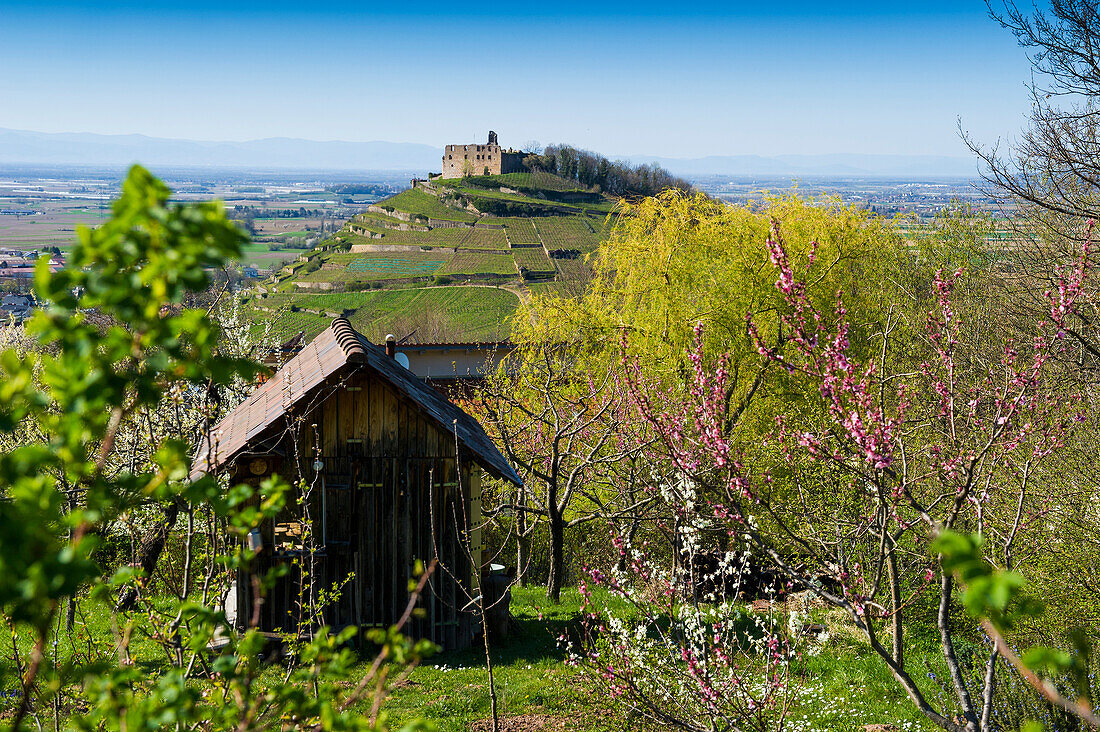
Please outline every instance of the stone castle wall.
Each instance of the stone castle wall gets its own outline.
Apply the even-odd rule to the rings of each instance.
[[[525,155],[521,152],[514,153],[502,152],[501,173],[504,174],[515,172],[521,172],[525,171],[522,161]]]
[[[442,171],[442,178],[456,178],[461,177],[468,172],[473,175],[481,175],[487,167],[490,174],[501,174],[501,167],[502,151],[499,145],[477,144],[449,145],[444,148]]]
[[[483,175],[487,167],[489,175],[496,175],[523,171],[522,161],[524,154],[519,152],[505,152],[499,144],[484,144],[447,145],[444,150],[442,161],[442,178],[460,178],[468,173],[472,175]]]

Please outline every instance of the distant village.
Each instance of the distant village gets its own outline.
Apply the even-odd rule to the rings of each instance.
[[[47,256],[51,272],[56,272],[65,266],[64,255],[56,248],[46,251],[0,247],[0,325],[12,323],[20,323],[32,314],[37,305],[36,298],[30,291],[36,267],[40,259]],[[239,272],[244,280],[255,280],[270,274],[270,269],[260,269],[250,264],[244,264]],[[238,281],[233,289],[238,289],[242,286]]]
[[[58,251],[40,251],[9,248],[0,248],[0,288],[5,290],[0,297],[0,323],[21,322],[33,312],[36,302],[33,295],[9,290],[23,290],[29,286],[29,281],[33,279],[36,266],[42,257],[48,257],[50,271],[57,271],[64,267],[64,256]]]

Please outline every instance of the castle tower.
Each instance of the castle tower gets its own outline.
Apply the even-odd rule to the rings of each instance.
[[[471,175],[499,175],[503,173],[520,172],[524,170],[522,160],[524,156],[522,152],[502,149],[499,144],[497,132],[489,130],[487,144],[466,144],[445,146],[442,161],[441,178],[455,178]]]

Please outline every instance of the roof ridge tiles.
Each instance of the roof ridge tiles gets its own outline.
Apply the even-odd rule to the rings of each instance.
[[[361,357],[366,357],[366,352],[361,343],[359,334],[355,331],[349,320],[343,316],[337,316],[333,320],[330,326],[336,339],[347,355],[350,359],[354,355]]]

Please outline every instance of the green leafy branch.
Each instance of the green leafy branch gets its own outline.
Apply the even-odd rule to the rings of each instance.
[[[1092,642],[1082,629],[1073,629],[1068,634],[1071,651],[1040,646],[1029,649],[1021,658],[1004,637],[1022,619],[1039,616],[1045,608],[1041,601],[1025,593],[1026,581],[1020,573],[995,567],[982,556],[983,539],[980,534],[964,534],[952,531],[942,531],[931,547],[940,555],[943,568],[957,578],[963,590],[960,598],[968,613],[980,621],[982,627],[992,640],[999,654],[1020,673],[1021,677],[1049,702],[1078,717],[1093,727],[1100,727],[1100,717],[1094,713],[1088,671],[1093,651]],[[1051,681],[1053,677],[1067,678],[1076,694],[1076,699],[1066,698]]]

